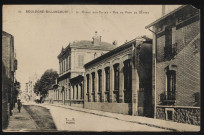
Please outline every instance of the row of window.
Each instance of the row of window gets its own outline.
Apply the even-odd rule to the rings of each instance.
[[[91,92],[92,96],[92,101],[96,102],[95,101],[95,95],[96,89],[95,85],[98,83],[98,91],[99,97],[99,101],[102,102],[101,93],[102,95],[102,71],[101,69],[97,71],[98,78],[98,82],[97,82],[95,78],[96,74],[97,73],[93,72],[89,75],[89,74],[86,75],[87,83],[86,85],[87,89],[87,97],[89,102],[90,100],[89,96],[90,90],[90,82],[92,86]],[[129,103],[130,101],[131,103],[131,94],[130,94],[132,87],[132,69],[131,65],[130,60],[128,60],[124,62],[124,68],[123,72],[124,76],[124,90],[125,102]],[[113,65],[114,73],[114,79],[113,77],[114,83],[114,92],[116,95],[116,102],[119,102],[119,95],[120,77],[120,73],[119,66],[121,66],[117,63],[118,64]],[[110,71],[110,67],[106,67],[105,70],[105,91],[106,97],[104,97],[108,99],[104,99],[108,102],[110,102],[110,78],[111,80]],[[91,83],[90,81],[90,76],[92,79]]]
[[[54,91],[54,98],[53,96],[54,100],[60,100],[65,99],[66,100],[71,99],[71,95],[70,91],[71,93],[70,89],[65,88],[67,89],[64,90],[64,94],[60,91]],[[72,95],[72,99],[83,99],[83,90],[81,86],[76,86],[76,91],[73,87]]]
[[[59,73],[61,74],[65,72],[66,71],[71,68],[71,57],[69,56],[67,57],[60,62],[59,65]]]
[[[74,88],[73,86],[73,93],[72,98],[75,99],[83,99],[83,91],[82,86],[78,86],[78,85]],[[76,93],[76,98],[75,95],[75,91]],[[76,87],[76,91],[75,89]],[[80,93],[79,94],[79,92],[80,92]]]

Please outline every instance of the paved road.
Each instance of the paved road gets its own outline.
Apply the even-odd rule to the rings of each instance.
[[[168,130],[152,127],[146,125],[142,125],[135,123],[128,122],[111,118],[106,117],[102,116],[99,116],[92,114],[76,111],[60,107],[53,106],[49,105],[42,105],[45,107],[49,109],[53,118],[58,129],[59,130],[78,131],[168,131]]]

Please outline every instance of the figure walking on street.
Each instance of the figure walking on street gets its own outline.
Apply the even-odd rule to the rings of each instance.
[[[18,106],[19,113],[20,113],[22,105],[21,100],[20,102],[20,98],[17,102]]]

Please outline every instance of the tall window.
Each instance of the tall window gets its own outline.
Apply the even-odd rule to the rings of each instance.
[[[85,77],[87,77],[87,93],[88,103],[89,101],[89,74]]]
[[[69,99],[71,99],[71,87],[72,87],[70,83],[70,81],[68,84],[69,88],[68,86],[69,90]]]
[[[62,61],[60,62],[61,68],[61,75],[62,73]]]
[[[131,65],[130,60],[126,61],[124,63],[124,88],[127,90],[131,90],[132,86],[132,69]]]
[[[164,54],[164,58],[165,60],[169,60],[173,58],[173,56],[177,54],[177,50],[176,37],[176,27],[169,26],[165,28],[165,41]]]
[[[63,73],[63,59],[61,62],[61,73]]]
[[[66,72],[68,69],[68,56],[66,59]]]
[[[94,103],[95,101],[95,72],[93,72],[92,75],[92,94],[93,96],[92,95],[93,101]]]
[[[62,72],[63,74],[63,59],[61,63],[62,64],[62,68],[61,66],[62,69],[60,70],[62,70],[61,74]]]
[[[124,95],[124,102],[127,103],[131,103],[132,101],[132,69],[131,62],[132,61],[128,60],[124,62],[124,90],[125,88]]]
[[[84,56],[82,55],[78,55],[78,66],[81,67],[84,65]]]
[[[94,94],[95,90],[95,72],[93,72],[92,75],[92,91]]]
[[[167,81],[167,85],[166,89],[167,87],[166,94],[166,99],[169,100],[175,100],[175,96],[176,86],[176,71],[172,70],[168,70],[166,73]]]
[[[172,51],[172,31],[171,27],[166,27],[165,30],[165,40],[164,55],[164,59],[166,60],[170,60],[171,59]]]
[[[84,85],[80,84],[80,90],[81,90],[80,94],[81,94],[80,98],[83,99],[83,86]]]
[[[79,90],[78,85],[76,85],[76,99],[78,99],[78,94],[79,94],[78,90],[78,88]]]
[[[114,90],[119,90],[119,64],[115,64],[114,67]]]
[[[74,86],[72,86],[73,88],[73,99],[76,97],[74,96],[75,94]]]
[[[106,77],[106,91],[109,91],[110,89],[110,67],[108,67],[105,69]]]
[[[85,76],[87,77],[87,93],[89,93],[89,75]]]
[[[71,56],[67,57],[69,58],[68,62],[69,60],[69,66],[68,66],[70,70],[71,66]]]
[[[65,59],[63,60],[64,64],[64,68],[63,72],[67,71],[66,70],[65,68],[66,64],[65,61],[66,63]]]
[[[102,90],[102,70],[98,70],[98,85],[99,83],[98,88],[99,92],[103,91]]]

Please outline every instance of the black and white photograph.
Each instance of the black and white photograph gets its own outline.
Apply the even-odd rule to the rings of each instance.
[[[200,51],[200,9],[192,5],[96,5],[76,5],[72,4],[58,5],[31,5],[10,4],[2,6],[2,113],[2,132],[9,132],[128,132],[199,132],[201,128],[201,112]]]

